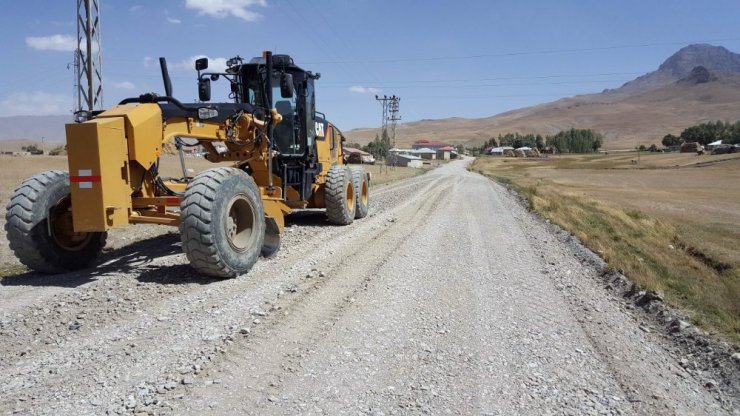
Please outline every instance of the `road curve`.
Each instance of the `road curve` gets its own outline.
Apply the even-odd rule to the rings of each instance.
[[[178,236],[167,231],[110,251],[96,269],[50,277],[32,274],[2,279],[0,289],[0,413],[5,414],[311,414],[535,414],[731,414],[699,380],[684,370],[624,301],[604,288],[598,274],[542,222],[534,218],[503,187],[465,169],[469,161],[455,161],[417,178],[373,189],[370,216],[347,227],[328,226],[322,214],[306,213],[290,218],[282,250],[274,259],[259,261],[248,275],[224,281],[196,276],[181,253]],[[131,239],[140,227],[111,237]]]

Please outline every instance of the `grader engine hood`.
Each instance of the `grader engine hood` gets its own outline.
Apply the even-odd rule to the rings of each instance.
[[[70,186],[73,211],[73,227],[76,232],[106,231],[112,228],[128,225],[131,212],[131,192],[139,184],[132,184],[132,169],[147,170],[155,163],[161,152],[162,134],[162,119],[160,107],[156,104],[130,104],[119,106],[100,114],[97,118],[80,124],[66,124],[66,131],[70,177]]]

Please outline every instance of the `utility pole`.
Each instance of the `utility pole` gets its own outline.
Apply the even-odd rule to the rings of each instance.
[[[382,108],[382,122],[381,139],[384,132],[388,136],[388,121],[391,121],[391,126],[390,139],[392,148],[396,148],[395,133],[396,122],[402,118],[398,115],[400,98],[394,95],[389,97],[385,95],[382,98],[376,95],[375,97],[377,101],[381,102]],[[395,167],[395,154],[390,159],[391,164]]]
[[[76,74],[75,103],[75,121],[80,122],[89,119],[92,111],[101,110],[103,105],[102,82],[102,63],[100,35],[100,13],[99,0],[77,0],[77,47],[75,51],[74,64]]]
[[[392,146],[396,148],[395,130],[397,121],[401,120],[399,113],[399,106],[400,98],[394,95],[391,98],[388,105],[389,109],[389,120],[391,123],[391,136]]]

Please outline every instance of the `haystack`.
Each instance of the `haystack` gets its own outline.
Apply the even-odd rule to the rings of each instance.
[[[680,152],[683,153],[689,153],[698,152],[700,147],[699,143],[697,142],[686,142],[681,145]]]
[[[537,148],[533,148],[525,151],[526,157],[538,158],[540,157],[540,153]]]
[[[503,154],[504,157],[515,157],[515,154],[513,150],[509,149],[508,149],[504,151]]]
[[[519,157],[523,158],[526,157],[525,151],[520,149],[514,149],[514,153],[515,157]]]

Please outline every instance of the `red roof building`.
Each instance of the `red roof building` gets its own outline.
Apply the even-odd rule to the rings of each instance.
[[[415,141],[412,145],[412,149],[418,149],[427,148],[435,150],[445,147],[451,147],[448,143],[437,141],[432,141],[423,139]]]
[[[359,149],[350,147],[343,147],[344,152],[347,153],[356,153],[362,156],[367,156],[371,154]]]

